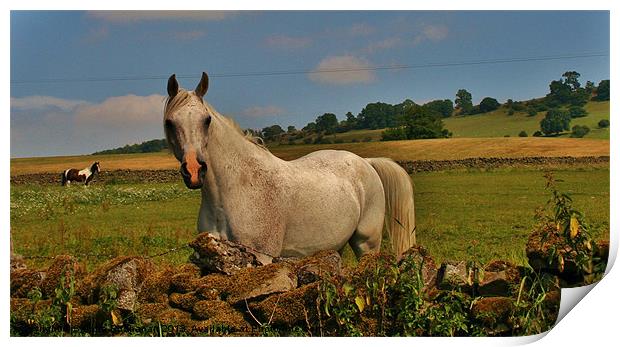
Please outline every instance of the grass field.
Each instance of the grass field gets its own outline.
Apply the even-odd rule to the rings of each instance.
[[[187,190],[182,183],[93,185],[88,187],[72,186],[65,189],[57,186],[11,186],[11,232],[16,251],[26,256],[47,257],[65,253],[77,255],[91,268],[112,256],[130,254],[155,255],[193,240],[200,197],[199,192]],[[437,259],[467,259],[473,255],[470,246],[475,241],[480,243],[475,251],[481,262],[500,257],[524,264],[524,244],[534,222],[534,208],[544,205],[548,198],[541,172],[531,169],[499,169],[489,171],[471,170],[421,173],[413,176],[416,189],[416,205],[418,242],[429,249]],[[580,169],[557,169],[556,177],[565,180],[559,188],[573,194],[576,206],[584,211],[597,230],[596,238],[608,238],[609,222],[609,169]],[[181,263],[186,261],[190,251],[183,250],[153,259],[157,262]],[[30,265],[35,267],[47,262],[46,258],[28,259]]]
[[[535,131],[540,130],[540,122],[544,117],[547,112],[540,112],[534,116],[529,116],[523,113],[519,113],[509,116],[505,107],[500,109],[483,114],[467,116],[452,117],[444,119],[445,127],[453,133],[453,137],[459,138],[466,137],[501,137],[507,135],[514,137],[518,135],[520,131],[525,130],[530,137]],[[571,121],[571,127],[575,125],[586,125],[591,129],[590,133],[586,135],[586,138],[609,139],[609,128],[602,129],[598,128],[598,122],[602,119],[610,119],[610,101],[598,102],[591,101],[584,107],[588,113],[588,117],[576,118]],[[568,133],[560,136],[569,137]]]
[[[463,138],[375,142],[310,145],[282,145],[269,148],[275,155],[286,160],[292,160],[317,150],[328,149],[348,150],[364,157],[388,157],[398,160],[446,160],[476,157],[517,157],[540,156],[609,156],[609,140],[562,138]],[[100,161],[102,170],[135,169],[178,169],[179,163],[167,152],[154,153],[114,155],[94,155],[36,158],[21,158],[11,159],[11,175],[46,172],[59,173],[68,168],[84,168],[96,161]]]

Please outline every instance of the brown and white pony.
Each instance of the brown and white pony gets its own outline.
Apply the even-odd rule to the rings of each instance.
[[[99,162],[94,162],[91,166],[81,170],[75,169],[69,169],[65,170],[62,174],[62,187],[73,182],[84,182],[84,185],[88,185],[88,184],[94,177],[96,173],[100,172],[100,167]]]
[[[376,252],[380,248],[383,226],[387,227],[390,243],[397,256],[415,243],[415,232],[413,186],[409,175],[394,161],[384,158],[362,158],[350,152],[330,150],[317,151],[292,161],[280,160],[258,142],[244,134],[233,120],[220,114],[203,99],[208,87],[208,77],[205,72],[194,92],[181,89],[173,74],[168,81],[168,97],[164,113],[164,130],[170,148],[181,165],[181,176],[189,189],[202,189],[202,199],[198,221],[198,230],[220,238],[235,241],[272,256],[302,256],[329,249],[340,250],[348,243],[358,257],[369,252]]]

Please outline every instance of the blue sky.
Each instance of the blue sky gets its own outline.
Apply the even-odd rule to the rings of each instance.
[[[398,103],[408,98],[420,103],[435,99],[453,99],[457,89],[465,88],[473,94],[474,103],[487,96],[503,101],[509,98],[520,100],[546,95],[549,82],[569,70],[579,71],[582,82],[609,79],[609,12],[573,11],[468,11],[290,12],[108,12],[12,11],[11,16],[11,157],[81,154],[163,137],[161,122],[167,76],[173,73],[190,78],[180,78],[181,86],[193,90],[203,70],[212,75],[206,100],[222,113],[233,117],[244,127],[259,128],[273,124],[302,126],[325,112],[335,113],[341,120],[348,111],[357,114],[368,102]],[[427,65],[505,59],[575,55],[604,52],[607,56],[572,59],[432,67]],[[425,68],[384,70],[362,70],[370,66],[421,65]],[[246,76],[253,72],[297,71],[301,73],[282,75]],[[351,72],[313,73],[306,72],[336,68],[359,69]]]

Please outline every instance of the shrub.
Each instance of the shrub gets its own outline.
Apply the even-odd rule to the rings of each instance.
[[[536,109],[532,107],[529,107],[527,110],[528,117],[529,116],[535,116],[537,113]]]
[[[545,118],[541,120],[540,125],[541,131],[547,135],[558,134],[563,131],[570,129],[570,124],[571,118],[568,112],[556,109],[552,109],[547,112]]]
[[[355,138],[351,139],[352,144],[353,143],[356,143],[360,141],[358,140],[360,139]]]
[[[603,119],[598,122],[599,129],[600,128],[606,128],[610,126],[610,124],[609,120],[605,119]]]
[[[513,107],[512,107],[515,111],[520,112],[525,110],[526,108],[526,107],[523,102],[514,102]]]
[[[370,137],[365,137],[363,140],[363,142],[371,142],[372,140],[372,138]]]
[[[572,131],[570,137],[577,138],[581,138],[588,134],[590,130],[588,126],[575,125],[574,127],[573,125]]]
[[[542,103],[538,103],[533,106],[536,111],[539,112],[543,112],[548,110],[548,109],[547,105],[541,102]]]
[[[307,137],[303,139],[304,144],[311,144],[313,141],[312,137]]]
[[[543,135],[541,131],[535,131],[532,136],[535,137],[542,137]]]
[[[514,109],[509,109],[508,113],[506,113],[510,116],[514,115],[515,112]]]
[[[518,135],[520,137],[528,137],[528,135],[526,131],[522,130]]]
[[[571,118],[578,118],[587,116],[587,112],[583,107],[577,106],[571,106],[568,111]]]
[[[485,97],[481,102],[479,106],[479,109],[481,113],[489,112],[498,109],[500,106],[499,102],[495,99],[490,97]]]
[[[387,141],[402,140],[407,139],[407,136],[403,127],[400,127],[396,128],[390,128],[386,130],[382,133],[381,141]]]

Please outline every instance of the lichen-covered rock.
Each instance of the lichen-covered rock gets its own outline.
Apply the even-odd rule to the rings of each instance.
[[[60,255],[55,257],[53,261],[46,271],[45,269],[46,275],[41,284],[41,287],[44,297],[53,297],[55,294],[55,289],[59,287],[63,278],[65,282],[61,285],[69,286],[71,281],[76,282],[85,275],[85,270],[84,266],[80,264],[76,258],[68,255]]]
[[[13,271],[20,270],[28,268],[27,267],[22,256],[14,252],[12,237],[10,237],[10,270],[11,274]]]
[[[595,252],[594,256],[599,258],[601,262],[607,264],[609,253],[610,243],[609,245],[609,240],[600,240],[602,241],[597,241],[596,244]]]
[[[323,278],[327,275],[338,275],[341,273],[342,261],[339,253],[332,250],[318,252],[312,256],[306,257],[294,262],[293,263],[297,277],[297,282],[299,286],[315,282]]]
[[[155,320],[165,311],[169,310],[171,307],[166,303],[142,303],[137,306],[135,313],[140,319],[143,324],[149,324]]]
[[[26,298],[29,292],[36,288],[41,289],[43,281],[46,277],[46,272],[38,271],[40,270],[28,269],[27,268],[13,271],[10,276],[10,294],[12,298]]]
[[[169,300],[170,306],[181,309],[185,311],[192,311],[194,306],[200,299],[196,295],[194,291],[189,293],[182,294],[178,293],[170,293]]]
[[[505,261],[493,261],[485,266],[478,287],[478,294],[482,296],[488,296],[492,297],[497,296],[511,296],[514,288],[518,286],[521,279],[520,273],[516,265],[510,263]]]
[[[100,306],[95,304],[96,305],[82,305],[71,308],[71,314],[69,318],[70,326],[73,328],[78,328],[87,330],[93,327],[97,327],[102,325],[106,317]]]
[[[283,264],[271,264],[255,268],[244,269],[231,278],[231,282],[236,285],[228,290],[229,294],[227,301],[233,304],[233,305],[246,300],[250,300],[272,294],[289,291],[297,287],[297,277],[290,265],[282,263]]]
[[[272,257],[237,243],[231,241],[218,239],[208,233],[202,233],[190,243],[190,247],[195,251],[189,259],[201,269],[203,274],[214,273],[233,274],[244,268],[259,266],[271,263]]]
[[[421,246],[413,246],[402,254],[399,263],[399,268],[403,271],[418,271],[422,278],[424,285],[424,291],[427,292],[431,291],[437,282],[437,269],[434,260],[428,251]]]
[[[102,292],[102,288],[106,287],[114,289],[117,293],[117,308],[129,311],[134,311],[137,302],[143,285],[147,276],[152,273],[154,268],[152,263],[148,260],[140,257],[118,257],[110,261],[97,269],[83,280],[76,291],[77,295],[87,304],[93,304],[98,302]]]
[[[474,271],[468,267],[466,262],[463,261],[459,262],[452,262],[445,262],[441,265],[437,275],[437,283],[439,288],[443,290],[458,290],[464,293],[471,293],[473,289],[474,279]]]
[[[551,223],[547,223],[537,227],[529,236],[526,246],[526,254],[528,258],[529,265],[537,272],[546,272],[560,276],[567,287],[578,286],[584,284],[584,275],[591,273],[593,268],[592,263],[593,253],[592,246],[588,244],[577,245],[577,249],[570,246],[555,224]],[[589,260],[588,264],[578,265],[578,253],[587,256]]]
[[[168,301],[168,293],[171,292],[172,281],[172,277],[178,273],[178,269],[164,265],[162,268],[147,275],[143,283],[139,299],[140,303],[164,303]]]
[[[472,306],[471,312],[474,318],[481,323],[482,323],[487,334],[491,336],[499,336],[509,334],[511,330],[511,326],[507,323],[510,316],[514,309],[513,299],[505,297],[484,297],[475,300]]]
[[[205,299],[213,298],[216,293],[220,298],[234,305],[236,305],[246,300],[250,301],[268,295],[288,291],[297,287],[297,278],[292,265],[288,263],[276,263],[254,268],[248,268],[242,269],[234,275],[213,274],[202,277],[194,282],[196,289],[196,295]]]
[[[319,283],[314,283],[305,285],[285,293],[270,296],[260,302],[250,305],[250,310],[263,325],[268,323],[274,326],[289,327],[300,324],[304,326],[309,324],[313,327],[318,324],[318,317],[316,309],[316,301],[318,297],[318,293]]]
[[[174,326],[192,326],[193,322],[191,318],[191,313],[179,309],[173,308],[167,308],[159,313],[155,319],[155,321],[163,325]]]
[[[234,331],[242,331],[246,330],[251,326],[246,322],[242,313],[236,310],[229,304],[223,301],[217,300],[203,300],[198,302],[194,305],[193,312],[194,317],[198,320],[207,321],[204,326],[224,326]]]

